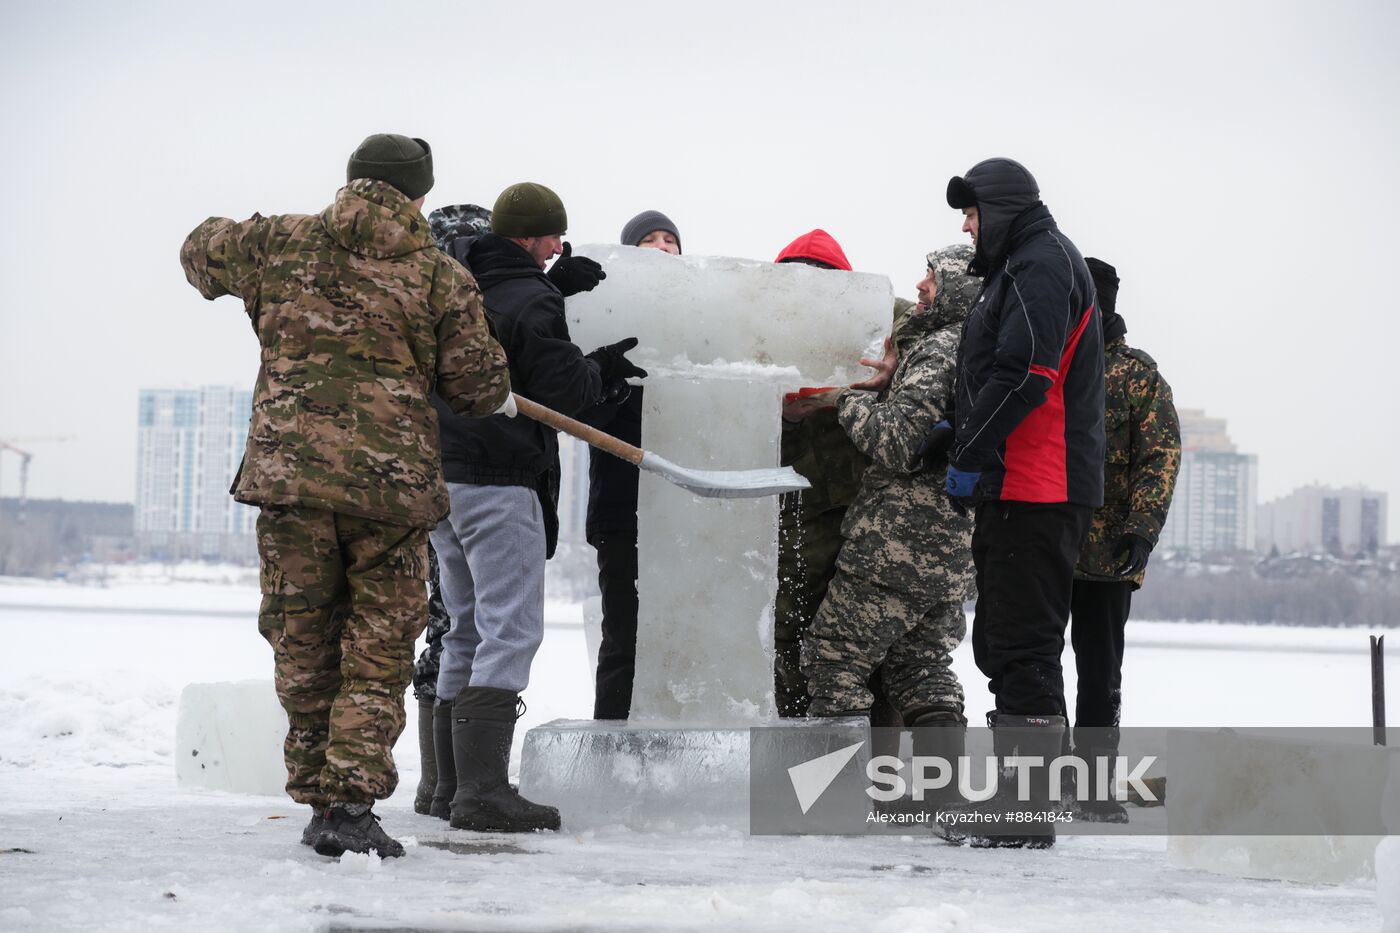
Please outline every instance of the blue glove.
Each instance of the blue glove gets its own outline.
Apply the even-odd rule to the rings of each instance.
[[[945,490],[950,497],[956,499],[969,499],[975,494],[981,471],[975,472],[964,471],[950,465],[947,471]]]
[[[961,470],[949,464],[945,484],[945,490],[952,508],[959,516],[967,516],[971,508],[975,507],[978,501],[977,488],[981,473]]]

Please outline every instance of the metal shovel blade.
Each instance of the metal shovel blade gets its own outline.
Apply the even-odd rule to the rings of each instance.
[[[683,468],[649,451],[644,453],[639,468],[661,476],[674,484],[702,497],[715,498],[755,498],[808,489],[811,483],[790,467],[739,471],[708,471]]]

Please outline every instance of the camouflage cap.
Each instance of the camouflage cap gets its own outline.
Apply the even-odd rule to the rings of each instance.
[[[456,204],[443,206],[429,213],[428,218],[430,232],[441,248],[445,249],[448,242],[457,237],[477,237],[491,231],[491,211],[478,205],[470,204]]]
[[[528,237],[562,235],[567,231],[567,217],[563,203],[557,194],[547,187],[537,183],[525,182],[510,186],[501,193],[492,209],[491,226],[494,233],[506,237]]]
[[[411,200],[423,197],[433,188],[434,180],[431,148],[425,140],[396,134],[375,134],[367,137],[351,155],[347,167],[347,183],[359,178],[368,178],[383,181],[395,187]]]
[[[926,254],[928,266],[934,275],[936,288],[933,310],[941,312],[950,319],[961,319],[966,317],[982,285],[982,280],[969,271],[969,265],[975,255],[975,249],[969,244],[956,244]]]

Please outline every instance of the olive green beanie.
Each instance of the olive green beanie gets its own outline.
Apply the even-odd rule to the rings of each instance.
[[[492,231],[500,236],[511,237],[528,237],[562,235],[567,231],[567,217],[563,203],[556,193],[547,187],[536,183],[526,182],[513,185],[503,191],[496,201],[491,216]]]
[[[434,181],[431,148],[425,140],[396,134],[375,134],[366,138],[352,154],[347,165],[347,182],[360,178],[369,178],[383,181],[395,187],[411,200],[424,196],[433,187]]]

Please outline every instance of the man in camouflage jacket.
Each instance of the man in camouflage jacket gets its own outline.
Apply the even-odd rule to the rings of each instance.
[[[884,373],[871,382],[888,382],[878,393],[843,389],[837,401],[837,418],[857,448],[872,460],[844,522],[836,572],[802,648],[802,663],[812,697],[809,716],[863,715],[874,700],[867,684],[872,671],[883,664],[883,686],[906,724],[962,720],[963,690],[951,668],[951,653],[965,635],[964,603],[972,577],[969,547],[971,520],[956,512],[942,491],[946,460],[932,470],[921,470],[916,451],[929,429],[945,418],[951,396],[959,333],[980,284],[967,270],[972,248],[956,245],[930,254],[917,312],[908,317],[898,333]]]
[[[1121,673],[1125,632],[1132,592],[1142,585],[1150,552],[1157,542],[1171,502],[1181,455],[1178,419],[1169,385],[1159,374],[1154,359],[1125,342],[1126,325],[1115,309],[1119,280],[1113,266],[1092,257],[1086,261],[1095,283],[1104,328],[1106,457],[1104,471],[1104,505],[1097,509],[1076,567],[1071,600],[1071,634],[1078,679],[1073,745],[1083,754],[1116,755],[1121,701]],[[1107,800],[1101,819],[1126,819],[1121,806]]]
[[[261,507],[257,526],[263,598],[258,628],[274,649],[276,689],[290,722],[285,748],[289,796],[317,811],[302,840],[328,855],[349,849],[399,856],[403,849],[379,829],[369,805],[392,794],[398,779],[390,750],[404,725],[404,693],[413,671],[412,646],[426,618],[427,532],[449,511],[431,394],[435,391],[462,415],[485,416],[509,406],[510,386],[504,354],[486,327],[480,293],[470,275],[438,249],[418,208],[432,183],[431,151],[424,141],[395,135],[367,137],[348,162],[347,184],[321,215],[254,216],[243,223],[212,216],[190,233],[180,252],[186,277],[207,300],[230,294],[243,300],[262,350],[245,455],[232,491],[236,500]]]

